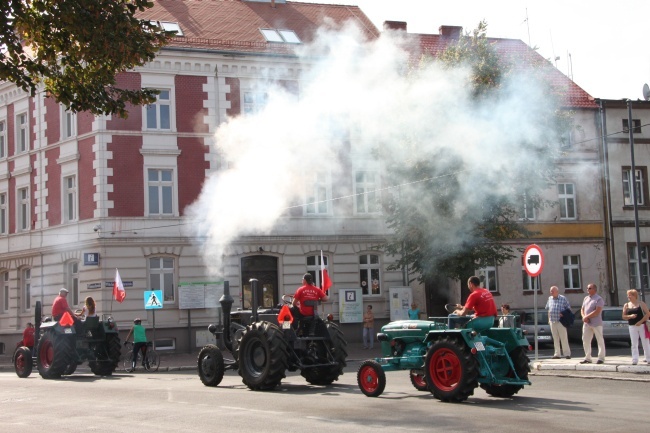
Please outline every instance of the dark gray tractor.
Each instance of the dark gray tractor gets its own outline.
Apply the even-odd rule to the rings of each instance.
[[[69,313],[65,313],[58,322],[46,317],[42,322],[42,307],[40,301],[35,305],[35,338],[34,353],[27,347],[18,348],[14,356],[14,366],[17,375],[22,378],[28,377],[35,366],[42,378],[51,379],[74,373],[78,365],[86,361],[94,375],[110,376],[118,365],[121,349],[117,326],[111,316],[105,316],[101,321],[99,317],[89,317],[83,322],[75,323]]]
[[[233,359],[225,359],[220,348],[216,345],[208,345],[202,348],[198,357],[198,375],[205,386],[216,386],[222,381],[225,370],[237,370],[244,384],[252,390],[271,390],[277,387],[286,376],[286,371],[300,371],[302,376],[312,385],[329,385],[338,379],[346,365],[347,344],[340,329],[330,318],[323,320],[317,315],[300,319],[296,324],[289,309],[292,297],[284,295],[283,304],[273,308],[259,309],[258,304],[262,298],[256,279],[251,282],[252,290],[252,310],[230,311],[234,300],[230,295],[228,282],[224,282],[224,294],[220,300],[224,318],[222,326],[212,324],[208,328],[232,355]]]

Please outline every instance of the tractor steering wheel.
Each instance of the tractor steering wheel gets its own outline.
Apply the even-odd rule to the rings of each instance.
[[[288,294],[284,294],[281,298],[283,303],[286,305],[292,305],[293,303],[293,295]]]

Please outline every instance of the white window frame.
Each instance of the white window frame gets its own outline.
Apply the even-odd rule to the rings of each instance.
[[[66,264],[67,286],[66,286],[72,295],[70,301],[70,305],[79,305],[81,302],[80,298],[79,281],[79,261],[71,261]]]
[[[151,216],[162,217],[177,216],[177,192],[176,169],[168,167],[145,167],[146,191],[145,189],[147,215]],[[168,212],[163,212],[166,202],[164,193],[166,188],[170,188],[171,196],[169,205],[172,209]],[[154,212],[152,200],[154,199],[154,193],[158,203],[158,211]],[[171,180],[162,180],[162,174],[169,171]],[[155,172],[157,175],[157,180],[150,180],[150,175]]]
[[[242,91],[242,99],[243,105],[242,109],[244,114],[252,114],[257,113],[263,110],[266,106],[268,102],[268,92],[262,91],[257,91],[249,89]]]
[[[321,262],[321,258],[320,254],[314,254],[306,257],[306,267],[308,273],[312,274],[314,283],[317,287],[321,287],[321,269],[322,271]],[[327,255],[323,255],[324,269],[328,270],[328,275],[331,277],[328,266],[329,260]]]
[[[7,313],[9,310],[9,299],[10,295],[9,290],[10,292],[9,281],[9,272],[6,270],[1,273],[0,281],[2,282],[2,312]]]
[[[382,296],[381,262],[381,258],[378,254],[368,253],[363,254],[359,254],[359,283],[362,290],[362,296]],[[375,279],[378,286],[378,290],[374,290]],[[376,258],[376,262],[372,261]]]
[[[491,293],[498,293],[498,281],[497,266],[487,266],[477,270],[477,275],[481,281],[484,288],[488,289]],[[494,282],[494,287],[490,287],[490,282],[491,277]]]
[[[29,149],[29,118],[27,112],[21,112],[16,114],[15,119],[15,140],[16,146],[15,153],[18,154],[27,152]],[[24,118],[24,122],[20,121]]]
[[[267,42],[280,43],[297,44],[301,44],[302,42],[296,33],[292,30],[285,29],[281,29],[261,28],[260,31],[266,40]]]
[[[172,89],[168,88],[156,88],[160,93],[156,97],[156,102],[143,106],[144,114],[143,118],[145,130],[154,131],[173,131],[173,118]],[[150,121],[150,116],[153,112],[155,116],[155,125],[152,125]],[[163,120],[167,121],[167,127],[163,127]],[[163,107],[167,107],[164,111]],[[165,110],[168,113],[164,114]]]
[[[358,168],[353,173],[353,193],[355,198],[354,203],[354,210],[355,214],[365,215],[372,214],[377,214],[381,213],[381,209],[379,197],[379,170]],[[358,178],[361,174],[363,178]]]
[[[60,105],[61,119],[61,123],[60,138],[62,141],[77,136],[76,113],[70,110],[64,105]]]
[[[303,212],[305,216],[315,216],[330,215],[331,211],[331,177],[329,172],[317,172],[319,171],[313,173],[305,183],[308,189],[307,189],[305,197],[305,203],[303,207]]]
[[[21,283],[21,294],[23,311],[27,312],[31,310],[31,268],[25,267],[20,269]]]
[[[17,231],[27,231],[30,229],[31,225],[30,221],[31,217],[30,212],[30,196],[29,187],[19,187],[16,191],[16,208],[17,216],[16,214]]]
[[[624,169],[622,183],[623,181],[623,188],[624,206],[634,206],[633,198],[633,194],[630,187],[630,183],[631,169]],[[644,192],[645,181],[642,169],[635,169],[636,174],[635,179],[635,183],[637,195],[637,205],[641,206],[645,205],[645,196]]]
[[[162,290],[163,294],[163,304],[173,304],[176,300],[176,265],[177,261],[175,257],[169,256],[152,256],[147,259],[148,269],[148,274],[149,290]],[[166,287],[169,283],[172,287]],[[167,266],[171,262],[171,266]]]
[[[533,202],[529,198],[529,193],[525,192],[520,195],[520,199],[518,211],[518,219],[523,220],[534,221],[536,218],[535,212],[535,208]]]
[[[64,223],[75,222],[78,220],[78,193],[77,178],[75,174],[72,175],[64,176],[62,180],[62,201],[63,199],[62,208],[63,216],[62,220]]]
[[[6,119],[1,119],[0,122],[0,159],[3,159],[7,157],[7,123]]]
[[[2,191],[4,192],[0,192],[0,235],[4,235],[8,234],[9,226],[9,220],[8,201],[8,196],[7,192]]]
[[[581,289],[581,263],[579,255],[563,255],[563,270],[565,290],[574,290]]]
[[[575,183],[565,182],[567,183],[558,183],[558,198],[560,209],[560,220],[577,220],[576,195]],[[572,193],[567,193],[568,185],[572,189]],[[562,188],[564,192],[560,192]],[[561,215],[564,211],[564,216]],[[572,215],[569,215],[571,211]]]
[[[638,280],[637,282],[637,249],[636,244],[628,245],[628,273],[630,285],[629,287],[634,288],[640,291],[641,287],[637,287]],[[650,268],[648,260],[648,245],[641,245],[641,253],[642,257],[641,264],[641,283],[642,287],[647,287],[648,281],[648,277],[650,273]]]
[[[522,270],[522,281],[523,285],[522,289],[524,293],[532,293],[536,288],[538,291],[541,286],[540,276],[534,277],[529,276],[523,264],[521,268]]]

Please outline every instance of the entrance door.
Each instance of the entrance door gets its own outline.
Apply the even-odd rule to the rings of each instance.
[[[258,280],[258,287],[263,287],[263,296],[260,307],[264,307],[269,308],[278,305],[279,301],[278,296],[278,260],[276,257],[261,255],[243,257],[241,261],[242,279],[242,308],[247,309],[252,308],[251,302],[252,298],[250,279],[254,278]]]

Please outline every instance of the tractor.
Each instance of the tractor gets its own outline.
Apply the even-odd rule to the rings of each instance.
[[[16,349],[13,361],[16,373],[20,378],[27,378],[36,366],[40,375],[46,379],[59,378],[63,375],[69,375],[74,373],[78,365],[87,360],[91,370],[95,375],[110,376],[117,366],[120,357],[121,349],[117,326],[112,317],[104,315],[101,321],[98,317],[88,317],[82,322],[76,322],[67,311],[58,322],[49,317],[42,319],[42,309],[41,302],[37,301],[35,307],[35,341],[33,353],[31,349],[23,346]]]
[[[478,385],[493,397],[511,397],[532,382],[527,379],[530,369],[527,354],[529,344],[520,328],[491,328],[479,332],[466,325],[471,318],[451,315],[447,317],[432,317],[427,320],[407,320],[391,322],[383,327],[377,337],[382,347],[382,357],[362,362],[357,373],[357,383],[362,392],[369,397],[376,397],[382,394],[386,385],[385,371],[409,370],[411,382],[417,390],[431,392],[435,398],[445,402],[463,402],[472,394]],[[452,312],[456,304],[447,304],[446,309]]]
[[[225,359],[219,345],[206,345],[200,352],[198,358],[198,375],[205,386],[217,386],[223,378],[225,370],[237,370],[244,384],[251,390],[272,390],[279,386],[287,371],[299,371],[308,383],[315,385],[329,385],[338,379],[346,365],[347,343],[337,325],[331,321],[331,316],[324,320],[318,315],[316,306],[319,301],[305,301],[316,308],[313,316],[294,320],[289,307],[293,297],[285,294],[282,298],[283,304],[270,308],[258,308],[259,300],[263,298],[256,279],[251,279],[252,295],[252,310],[243,310],[231,311],[233,300],[230,294],[228,281],[224,282],[224,293],[220,300],[223,314],[223,326],[212,324],[207,328],[232,355],[232,359]]]

